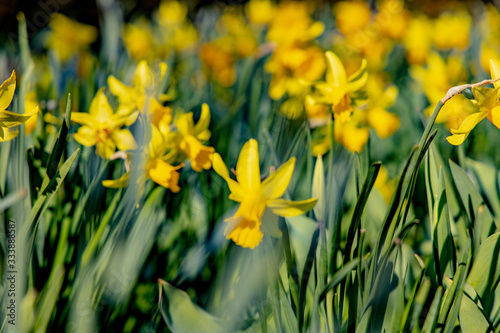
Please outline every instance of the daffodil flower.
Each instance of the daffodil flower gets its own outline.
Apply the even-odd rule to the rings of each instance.
[[[126,85],[112,75],[108,77],[108,85],[112,94],[116,96],[120,102],[117,113],[127,115],[137,110],[144,113],[149,117],[154,117],[155,112],[161,112],[166,111],[161,109],[162,105],[158,101],[155,96],[159,94],[158,89],[161,81],[167,69],[166,63],[160,63],[160,72],[158,76],[153,73],[146,60],[142,60],[138,64],[134,73],[132,82],[133,86]],[[165,94],[159,96],[160,101],[167,98]]]
[[[73,112],[71,116],[72,121],[82,125],[74,135],[76,141],[85,146],[96,146],[97,154],[104,158],[109,159],[115,151],[117,147],[121,150],[130,150],[136,148],[136,144],[132,134],[128,129],[121,129],[125,125],[129,125],[133,123],[137,117],[138,113],[136,112],[126,116],[114,114],[112,109],[103,91],[102,87],[97,93],[91,103],[89,113],[79,112]]]
[[[27,121],[27,120],[38,112],[38,107],[36,107],[31,113],[19,114],[12,112],[6,110],[10,104],[13,98],[16,86],[16,78],[15,71],[12,71],[11,76],[0,85],[0,142],[8,141],[16,137],[19,131],[11,131],[8,129],[17,126]]]
[[[178,170],[184,166],[181,164],[173,167],[170,163],[174,154],[167,154],[168,146],[165,136],[153,125],[151,125],[152,131],[151,139],[144,152],[143,155],[145,159],[143,164],[140,167],[141,171],[140,176],[137,182],[141,184],[145,182],[148,178],[154,182],[170,190],[175,193],[180,191],[180,187],[178,186],[179,174]],[[122,188],[128,185],[130,175],[130,171],[127,166],[127,171],[123,176],[116,180],[104,180],[102,183],[104,187],[113,188]],[[119,158],[128,159],[128,156],[122,152],[117,152],[112,158]]]
[[[290,181],[295,165],[295,158],[293,157],[285,163],[275,172],[263,181],[261,181],[257,140],[251,139],[243,147],[239,156],[236,168],[236,181],[230,178],[229,172],[220,155],[215,153],[213,159],[213,168],[228,184],[231,193],[229,199],[241,203],[234,217],[226,219],[227,225],[225,232],[226,237],[233,240],[238,245],[245,248],[255,248],[263,238],[263,232],[279,237],[281,233],[278,227],[277,219],[262,220],[265,212],[271,212],[282,217],[291,217],[299,215],[310,210],[315,206],[317,199],[313,198],[302,201],[290,201],[280,198],[284,193]]]
[[[344,67],[341,61],[334,53],[327,51],[326,53],[327,65],[326,82],[318,82],[315,86],[320,95],[311,95],[316,103],[331,105],[334,117],[342,122],[347,122],[350,118],[353,108],[354,101],[358,96],[360,91],[366,84],[368,76],[366,69],[366,60],[363,59],[360,69],[348,78]],[[363,98],[357,98],[361,100]]]
[[[178,131],[175,135],[175,139],[174,140],[181,151],[188,157],[191,162],[191,168],[197,172],[200,172],[204,169],[208,170],[211,166],[212,156],[215,151],[214,147],[205,146],[200,142],[207,142],[211,134],[208,128],[210,121],[210,111],[207,104],[203,104],[200,118],[197,124],[194,126],[193,114],[191,113],[182,114],[175,122]]]
[[[474,97],[474,99],[470,101],[476,106],[477,112],[467,115],[458,128],[459,129],[451,129],[452,136],[446,138],[449,143],[453,145],[458,145],[462,144],[470,133],[479,122],[486,118],[498,128],[500,129],[500,81],[493,82],[494,88],[482,87],[473,87],[472,90]],[[500,78],[500,61],[496,59],[490,59],[490,72],[492,80]]]

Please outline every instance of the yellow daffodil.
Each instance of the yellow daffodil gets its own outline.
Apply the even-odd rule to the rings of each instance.
[[[377,176],[374,186],[379,192],[386,202],[388,204],[389,204],[392,198],[397,183],[392,179],[389,178],[387,168],[383,165],[381,165],[381,167]]]
[[[333,8],[333,12],[335,16],[337,28],[344,34],[349,34],[356,31],[360,30],[366,27],[370,21],[371,11],[368,5],[365,1],[342,1],[335,4]]]
[[[261,180],[257,140],[251,139],[243,147],[239,156],[236,168],[236,180],[231,179],[227,168],[219,154],[214,154],[213,161],[213,168],[228,184],[231,193],[229,199],[241,203],[234,217],[226,219],[227,225],[225,232],[226,237],[233,240],[239,246],[252,249],[258,246],[263,237],[263,232],[279,237],[281,235],[276,219],[263,220],[266,209],[279,216],[290,217],[299,215],[312,209],[316,203],[317,199],[313,198],[307,200],[294,202],[280,198],[284,193],[290,181],[295,165],[295,158],[293,157],[262,182]]]
[[[322,34],[324,30],[323,22],[313,21],[309,14],[311,7],[311,3],[307,2],[290,1],[281,3],[277,9],[274,17],[270,23],[267,35],[267,39],[280,45],[292,45],[303,44],[312,40]]]
[[[341,122],[347,122],[350,118],[353,108],[354,101],[361,90],[366,84],[368,76],[366,70],[366,61],[363,59],[360,69],[355,73],[347,77],[345,69],[339,58],[333,53],[329,51],[326,53],[327,65],[326,82],[320,82],[314,85],[320,94],[310,96],[318,103],[330,105],[335,119]]]
[[[182,163],[176,166],[171,165],[172,158],[174,154],[168,152],[168,143],[166,137],[153,124],[152,127],[151,139],[141,154],[144,160],[139,167],[140,172],[139,175],[138,184],[143,184],[149,178],[154,182],[176,193],[180,191],[180,187],[178,186],[179,174],[178,170],[183,167]],[[131,173],[128,166],[127,171],[123,176],[116,180],[104,180],[102,183],[104,187],[113,188],[122,188],[128,185]],[[128,156],[122,152],[117,152],[113,158],[122,158],[127,160]]]
[[[19,114],[12,112],[6,110],[10,104],[13,98],[16,86],[16,78],[15,71],[12,71],[11,76],[0,85],[0,142],[8,141],[16,137],[19,131],[11,131],[8,129],[17,126],[25,122],[38,112],[38,107],[37,107],[29,113]]]
[[[236,58],[228,47],[219,43],[214,42],[212,43],[204,43],[200,50],[200,57],[206,70],[213,79],[224,87],[230,87],[236,82],[236,74],[234,66],[236,61]]]
[[[193,114],[191,113],[182,114],[175,122],[178,132],[176,133],[175,140],[177,147],[188,157],[191,162],[191,168],[197,172],[200,172],[204,169],[208,170],[211,167],[212,157],[215,150],[213,147],[204,146],[201,142],[207,142],[211,134],[208,128],[210,121],[210,111],[207,104],[203,104],[200,119],[196,125],[194,125]]]
[[[158,22],[163,26],[169,27],[181,25],[185,19],[188,12],[188,7],[186,3],[176,1],[166,0],[162,0],[159,6],[158,13]]]
[[[265,66],[266,70],[273,75],[270,83],[269,92],[270,97],[276,100],[279,99],[286,93],[292,96],[304,94],[309,90],[309,86],[312,82],[317,80],[323,75],[326,66],[324,58],[323,51],[317,46],[300,47],[292,46],[278,46]]]
[[[149,22],[143,21],[139,21],[132,24],[128,24],[124,27],[123,38],[124,44],[127,50],[132,57],[138,60],[146,59],[147,58],[151,58],[154,53],[153,37],[152,33],[152,29]]]
[[[469,38],[472,19],[466,9],[460,9],[452,13],[444,13],[436,20],[432,36],[434,45],[441,50],[447,50],[453,48],[457,48],[463,50],[469,46]]]
[[[158,90],[162,79],[167,69],[166,63],[160,63],[160,68],[159,73],[154,73],[148,65],[145,59],[138,63],[132,79],[133,86],[126,85],[112,75],[108,76],[108,85],[112,94],[118,98],[120,104],[119,105],[117,113],[123,115],[128,115],[136,111],[143,113],[149,120],[156,119],[156,121],[162,121],[163,125],[160,126],[159,123],[155,123],[160,129],[170,123],[171,117],[171,109],[163,106],[157,99],[163,100],[167,99],[165,94],[161,94]]]
[[[275,15],[276,7],[272,1],[266,0],[251,0],[245,4],[245,11],[250,23],[262,25],[260,24],[268,24],[272,20]]]
[[[188,7],[186,3],[175,1],[166,0],[161,2],[156,17],[157,21],[161,28],[159,32],[161,33],[163,43],[158,44],[158,48],[161,49],[160,55],[164,56],[168,55],[172,47],[178,52],[190,51],[194,49],[198,40],[198,34],[196,29],[187,17]]]
[[[130,150],[136,148],[136,144],[131,132],[127,129],[122,129],[122,126],[132,124],[137,117],[138,113],[136,112],[126,116],[114,114],[103,91],[102,87],[97,93],[91,103],[89,113],[79,112],[74,112],[70,115],[72,121],[82,125],[74,135],[76,141],[85,146],[96,146],[97,154],[106,159],[110,158],[117,148],[121,150]]]
[[[496,127],[500,129],[500,82],[497,81],[493,83],[495,88],[481,87],[473,87],[472,90],[474,97],[474,99],[470,101],[475,105],[476,109],[475,111],[465,117],[457,129],[451,129],[452,136],[447,137],[448,142],[453,145],[461,145],[477,124],[485,118],[492,122]],[[490,71],[492,80],[500,78],[500,61],[496,59],[490,59]]]
[[[406,32],[403,37],[403,42],[406,48],[406,58],[410,64],[419,65],[424,65],[431,50],[433,28],[432,23],[429,18],[423,15],[413,17]]]
[[[54,14],[51,19],[49,24],[52,30],[47,43],[49,48],[53,49],[56,53],[61,61],[64,62],[76,53],[87,50],[89,45],[95,41],[97,37],[97,30],[95,27],[79,23],[61,14]]]
[[[404,1],[400,0],[383,0],[379,6],[379,10],[375,18],[375,21],[380,28],[383,33],[389,37],[395,40],[400,40],[404,35],[408,27],[410,22],[411,16],[410,12],[404,8]]]

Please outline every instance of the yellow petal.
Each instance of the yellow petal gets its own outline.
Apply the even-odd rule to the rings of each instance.
[[[15,138],[18,134],[18,130],[10,130],[6,129],[4,130],[1,126],[0,129],[0,142],[4,142],[9,141]]]
[[[208,129],[210,122],[211,115],[210,114],[209,106],[205,103],[203,103],[200,118],[197,124],[195,125],[194,130],[194,135],[198,136],[198,134],[202,133]]]
[[[274,214],[285,217],[291,217],[299,215],[311,210],[315,205],[318,199],[314,198],[309,199],[301,201],[290,201],[283,199],[276,199],[268,201],[266,204],[272,211]]]
[[[103,180],[102,183],[104,187],[111,188],[122,188],[127,186],[130,173],[128,172],[126,172],[123,176],[116,180]]]
[[[287,188],[291,178],[294,169],[295,163],[295,157],[292,157],[285,163],[275,172],[268,177],[262,182],[261,189],[263,196],[267,199],[275,199],[281,197]]]
[[[169,164],[158,158],[150,160],[146,168],[149,178],[158,184],[164,187],[169,189],[173,192],[176,193],[180,191],[180,187],[178,186],[179,174],[178,169],[182,168],[183,164],[176,166],[175,167]]]
[[[107,138],[107,139],[101,142],[97,142],[96,147],[96,151],[98,155],[106,159],[108,159],[115,153],[116,149],[116,145],[112,139],[111,138]]]
[[[137,66],[137,67],[134,74],[133,83],[135,87],[138,87],[142,89],[149,88],[153,85],[153,77],[149,66],[148,65],[146,60],[141,60]]]
[[[36,113],[38,109],[36,109],[33,113],[25,114],[20,114],[8,111],[0,111],[0,123],[2,127],[8,127],[6,128],[17,126],[27,121],[32,115],[36,114]]]
[[[193,115],[190,111],[189,113],[183,114],[179,116],[175,123],[179,133],[183,135],[187,135],[192,133],[194,128]]]
[[[137,147],[135,140],[130,130],[126,129],[121,129],[123,130],[117,130],[112,133],[112,137],[116,144],[119,150],[123,150],[124,151],[136,149]]]
[[[490,74],[492,79],[499,79],[500,77],[500,61],[497,59],[490,59]],[[497,89],[500,88],[500,80],[493,83],[495,88]]]
[[[480,121],[486,117],[487,113],[485,112],[478,112],[473,114],[472,114],[465,118],[465,119],[462,123],[457,130],[451,129],[451,132],[453,135],[446,138],[449,143],[453,145],[458,145],[462,144],[473,129]]]
[[[244,193],[240,185],[234,180],[230,178],[229,172],[226,166],[221,157],[218,153],[214,153],[212,157],[212,166],[215,172],[223,178],[228,184],[229,189],[231,192],[230,199],[234,201],[241,202],[243,197],[244,197]]]
[[[346,85],[347,79],[345,69],[342,63],[338,57],[331,51],[326,51],[327,66],[327,70],[326,79],[328,83],[336,87],[341,87]]]
[[[0,85],[0,111],[2,111],[6,109],[10,104],[13,98],[16,85],[16,78],[15,71],[13,70],[10,77],[6,80]]]
[[[71,115],[71,121],[72,121],[81,125],[92,127],[98,126],[94,119],[90,114],[83,112],[72,112]]]
[[[498,106],[497,106],[492,109],[491,110],[488,115],[488,119],[498,128],[500,129],[500,105]]]
[[[377,134],[381,138],[386,138],[396,132],[400,125],[400,121],[398,116],[378,107],[376,107],[368,111],[367,118],[368,122],[372,128],[374,128]]]
[[[209,170],[211,165],[212,156],[215,151],[214,147],[203,146],[193,135],[188,135],[183,138],[180,144],[180,149],[183,150],[190,160],[192,169],[197,172],[200,172],[204,169]]]
[[[94,146],[96,143],[96,135],[95,131],[91,128],[86,126],[83,126],[78,129],[77,133],[74,134],[74,139],[81,144],[85,146]]]
[[[128,86],[124,84],[112,75],[110,75],[107,80],[109,88],[112,94],[116,96],[120,101],[127,100],[129,99],[132,92],[133,88]]]
[[[238,245],[244,248],[250,248],[252,249],[258,246],[263,237],[263,234],[260,229],[260,221],[249,220],[241,216],[235,216],[231,218],[226,220],[229,224],[225,232],[227,239],[231,239]]]
[[[104,88],[101,88],[96,94],[91,103],[89,113],[95,120],[96,122],[103,123],[110,120],[113,116],[113,111],[104,93]]]
[[[363,59],[362,62],[360,69],[348,78],[347,89],[350,92],[354,92],[359,90],[365,86],[368,80],[368,74],[366,70],[367,63],[366,59]]]
[[[258,148],[258,144],[255,139],[251,139],[246,142],[241,151],[238,160],[236,170],[236,175],[238,182],[244,190],[257,191],[260,187],[261,183],[260,178],[260,170]]]

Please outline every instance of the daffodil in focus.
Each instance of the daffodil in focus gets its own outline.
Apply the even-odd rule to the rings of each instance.
[[[228,224],[225,230],[226,237],[233,240],[239,246],[252,249],[259,245],[264,233],[278,237],[282,234],[278,228],[278,220],[273,218],[265,219],[266,212],[285,217],[290,217],[299,215],[310,210],[315,206],[317,199],[313,198],[302,201],[290,201],[280,198],[284,193],[290,181],[295,165],[295,157],[289,160],[263,181],[261,181],[258,147],[257,140],[251,139],[243,146],[238,159],[236,169],[236,180],[232,179],[227,168],[220,155],[216,153],[213,158],[213,168],[228,184],[231,193],[229,199],[240,203],[239,207],[234,216],[225,220]]]
[[[333,52],[326,51],[327,66],[326,81],[314,84],[317,91],[318,95],[311,95],[311,98],[317,103],[331,105],[331,109],[336,120],[343,122],[347,122],[350,118],[355,103],[359,101],[365,102],[362,90],[367,81],[368,75],[366,71],[366,62],[364,59],[358,71],[347,77],[345,69],[341,61]]]
[[[131,173],[131,168],[135,167],[139,169],[137,183],[142,186],[146,180],[150,179],[157,184],[166,188],[175,193],[179,192],[180,188],[178,182],[180,175],[178,170],[183,167],[182,163],[176,166],[171,165],[174,158],[175,152],[168,149],[168,139],[153,125],[151,128],[151,138],[149,142],[141,153],[142,160],[139,166],[129,166],[129,155],[122,152],[116,153],[112,158],[121,158],[126,160],[127,172],[117,180],[104,180],[102,183],[104,187],[113,188],[123,188],[129,184]]]
[[[96,146],[97,154],[106,159],[110,158],[117,148],[124,151],[136,148],[136,144],[132,134],[128,129],[121,129],[125,125],[129,125],[133,123],[137,117],[137,112],[126,116],[115,114],[110,106],[102,88],[97,93],[91,103],[89,113],[79,112],[74,112],[70,115],[72,121],[82,125],[74,135],[75,140],[81,144],[89,147]]]
[[[86,51],[89,47],[89,45],[95,41],[97,37],[97,30],[95,27],[79,23],[59,13],[52,15],[49,25],[52,31],[46,45],[51,49],[55,51],[61,61],[65,62],[75,54],[79,52]]]
[[[205,146],[201,143],[209,140],[211,134],[208,128],[210,121],[210,111],[207,104],[203,104],[200,118],[197,124],[195,126],[193,119],[193,114],[191,113],[182,114],[175,122],[177,128],[177,132],[174,137],[174,140],[181,151],[188,157],[191,162],[191,168],[197,172],[200,172],[204,169],[210,169],[212,161],[212,157],[215,151],[216,150],[212,147]]]
[[[11,131],[8,129],[14,127],[26,122],[34,115],[38,112],[38,107],[34,106],[36,107],[30,113],[26,113],[22,115],[12,112],[6,110],[12,101],[14,94],[16,86],[16,78],[15,71],[12,71],[11,76],[0,85],[0,142],[8,141],[16,137],[19,131]]]
[[[451,129],[452,136],[447,137],[448,142],[453,145],[458,145],[462,144],[470,133],[479,122],[486,118],[498,128],[500,129],[500,82],[497,81],[493,83],[494,88],[482,87],[473,87],[472,91],[474,98],[471,102],[476,106],[476,111],[466,116],[457,129]],[[497,59],[490,59],[490,72],[492,80],[500,78],[500,61]]]

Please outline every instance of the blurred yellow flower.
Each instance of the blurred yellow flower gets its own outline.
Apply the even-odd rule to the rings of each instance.
[[[265,69],[272,74],[272,77],[269,89],[269,96],[275,100],[279,99],[286,93],[293,96],[306,93],[310,84],[314,81],[318,80],[323,74],[326,66],[323,51],[317,46],[300,47],[288,46],[278,46],[266,64]]]
[[[370,21],[371,11],[366,1],[342,1],[335,4],[333,8],[333,12],[335,16],[337,28],[344,34],[346,35],[356,31],[364,29]]]
[[[103,91],[102,87],[96,94],[91,103],[89,113],[79,112],[74,112],[70,115],[72,121],[82,125],[74,135],[75,140],[81,144],[88,147],[95,146],[97,154],[106,159],[110,158],[117,148],[124,151],[136,148],[136,144],[131,132],[127,129],[120,129],[125,125],[129,125],[133,123],[137,117],[137,112],[131,114],[126,116],[114,114]]]
[[[132,78],[132,82],[133,86],[126,85],[112,75],[108,76],[108,85],[112,94],[116,96],[119,101],[118,114],[127,115],[137,110],[146,116],[149,120],[154,119],[163,119],[160,115],[166,116],[164,122],[168,125],[171,119],[171,110],[161,105],[159,101],[166,100],[166,95],[159,92],[160,84],[167,69],[166,63],[161,62],[159,66],[159,72],[154,72],[148,65],[146,60],[142,60],[138,64]],[[157,127],[161,127],[157,122]]]
[[[25,115],[31,113],[33,110],[38,109],[38,104],[35,91],[31,91],[26,94],[25,107]],[[25,134],[28,135],[34,131],[36,127],[38,118],[38,113],[34,113],[25,123]]]
[[[211,134],[208,128],[210,121],[210,111],[207,104],[203,104],[200,118],[197,124],[194,126],[193,114],[191,113],[182,114],[175,122],[178,131],[175,136],[176,146],[188,157],[191,162],[191,166],[194,171],[200,172],[204,169],[209,170],[211,167],[212,156],[216,150],[212,147],[205,146],[201,143],[209,140]]]
[[[140,173],[136,183],[141,185],[149,178],[154,182],[176,193],[180,191],[180,187],[178,186],[179,174],[178,170],[184,166],[182,164],[175,166],[170,165],[173,154],[167,154],[168,150],[167,138],[153,125],[151,128],[151,138],[149,142],[141,153],[144,158],[143,162],[139,167]],[[104,187],[113,188],[121,188],[126,187],[130,179],[131,172],[127,167],[127,171],[121,178],[114,180],[104,180],[102,183]],[[115,158],[121,158],[126,159],[128,164],[128,157],[117,153]]]
[[[392,198],[392,196],[396,187],[396,184],[394,180],[389,179],[387,169],[384,165],[381,165],[378,176],[377,177],[374,186],[379,192],[387,203],[389,204]]]
[[[273,18],[269,25],[269,29],[267,35],[267,39],[280,45],[285,45],[300,44],[311,41],[323,33],[324,29],[324,23],[312,20],[309,14],[311,7],[311,3],[305,2],[291,1],[289,2],[283,2],[279,5]]]
[[[31,112],[23,114],[12,112],[6,110],[10,104],[13,98],[16,86],[16,75],[14,69],[9,78],[3,82],[0,86],[0,142],[8,141],[16,137],[19,131],[11,131],[8,129],[17,126],[29,120],[32,116],[36,115],[38,111],[37,105]]]
[[[485,118],[487,117],[489,121],[493,123],[496,127],[500,129],[500,82],[493,82],[495,88],[481,87],[473,87],[472,90],[474,97],[474,99],[470,101],[477,107],[475,111],[465,117],[457,129],[452,129],[449,131],[453,134],[446,139],[452,145],[461,145],[477,124]],[[500,61],[497,59],[490,59],[490,71],[492,80],[500,78]]]
[[[275,15],[276,10],[276,6],[269,0],[251,0],[245,4],[245,11],[250,23],[259,24],[268,24],[272,20]]]
[[[314,198],[302,201],[290,201],[280,198],[284,193],[290,181],[295,165],[295,158],[293,157],[285,163],[275,172],[261,182],[258,145],[256,140],[250,139],[243,147],[239,156],[236,168],[236,181],[230,178],[229,172],[220,155],[216,153],[213,158],[213,168],[228,184],[231,193],[229,199],[241,203],[234,217],[226,219],[227,225],[225,232],[226,237],[233,240],[239,246],[252,249],[258,246],[263,237],[263,232],[276,237],[281,237],[277,219],[270,217],[266,219],[266,208],[276,215],[287,217],[297,216],[312,209],[318,200]]]
[[[403,42],[406,48],[406,58],[410,64],[423,65],[426,61],[431,49],[433,28],[432,23],[429,18],[423,15],[420,15],[415,17],[411,20],[408,28],[403,38]]]
[[[379,6],[379,10],[375,18],[375,22],[380,28],[383,33],[389,37],[395,40],[400,40],[404,35],[409,25],[411,19],[411,15],[409,11],[404,8],[404,1],[398,0],[383,0]]]
[[[150,58],[154,55],[154,49],[153,38],[150,23],[145,21],[140,21],[133,24],[126,24],[124,28],[123,38],[124,44],[127,50],[132,57],[139,60]]]
[[[55,51],[61,61],[64,62],[76,53],[87,50],[90,44],[96,40],[98,31],[95,27],[79,23],[61,14],[56,13],[51,17],[49,25],[52,30],[47,42],[47,46],[51,49]]]
[[[236,82],[236,73],[234,67],[236,60],[235,56],[225,47],[216,43],[205,43],[201,48],[200,53],[200,57],[204,64],[206,69],[216,82],[220,83],[223,87],[230,87]]]
[[[314,85],[319,94],[311,95],[316,103],[331,105],[334,117],[339,122],[347,122],[350,118],[350,116],[353,111],[353,106],[354,100],[364,87],[367,81],[368,75],[366,71],[366,61],[363,59],[361,66],[358,71],[348,77],[341,61],[333,52],[326,51],[327,66],[326,81],[317,83]]]
[[[178,26],[182,24],[186,18],[188,12],[188,8],[186,3],[176,1],[166,0],[162,0],[159,6],[158,13],[158,20],[161,25],[169,27],[174,26]]]
[[[464,9],[460,9],[456,11],[444,13],[436,20],[432,36],[434,45],[441,50],[447,50],[453,48],[457,48],[463,50],[469,46],[469,38],[472,20],[470,14]]]
[[[498,31],[497,27],[500,26],[500,14],[496,7],[491,3],[486,4],[486,10],[483,17],[480,22],[481,33],[482,39],[480,47],[480,62],[482,67],[484,71],[488,71],[490,59],[495,58],[500,58],[500,31]]]

